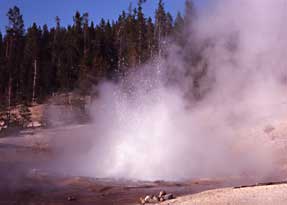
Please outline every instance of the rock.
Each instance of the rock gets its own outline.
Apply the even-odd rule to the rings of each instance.
[[[153,196],[152,198],[152,202],[155,203],[159,202],[160,200],[161,199],[157,196]]]
[[[166,195],[166,192],[162,190],[161,192],[160,190],[159,197],[159,198],[164,197],[162,196]]]
[[[144,200],[141,196],[140,198],[140,204],[145,205],[145,198]]]
[[[161,202],[165,201],[163,197],[161,197],[160,199],[160,203]]]
[[[173,194],[169,193],[170,194],[167,194],[163,196],[164,200],[169,200],[174,199],[174,198]]]
[[[152,201],[152,197],[149,195],[147,195],[144,200],[146,204],[147,203],[150,203]]]
[[[145,198],[140,197],[140,203],[143,205],[150,203],[155,203],[162,202],[168,200],[176,198],[170,193],[168,194],[167,195],[165,191],[160,191],[159,196],[154,195],[150,196],[152,195],[146,195]]]

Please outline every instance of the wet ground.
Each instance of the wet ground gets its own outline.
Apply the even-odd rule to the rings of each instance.
[[[117,179],[101,179],[69,175],[61,173],[57,173],[45,166],[47,161],[57,157],[55,152],[47,147],[44,141],[39,140],[33,141],[22,141],[23,136],[10,138],[0,139],[0,205],[10,205],[14,204],[18,205],[61,205],[59,204],[106,205],[139,204],[139,198],[148,195],[154,195],[163,190],[176,196],[180,196],[198,193],[204,191],[218,188],[238,186],[259,183],[254,178],[245,176],[227,177],[207,179],[195,179],[175,182],[159,181],[144,181]],[[281,173],[280,177],[265,180],[259,182],[278,181],[286,179]]]
[[[139,198],[143,196],[156,194],[163,190],[178,196],[197,193],[206,190],[222,187],[237,185],[241,184],[242,179],[212,179],[189,180],[178,182],[154,181],[144,181],[117,179],[100,179],[59,174],[40,166],[53,157],[53,153],[49,150],[42,147],[28,146],[23,146],[12,144],[8,144],[0,143],[0,205],[23,204],[32,205],[83,204],[103,205],[110,204],[138,204]]]
[[[112,179],[100,179],[84,177],[59,175],[49,170],[33,168],[38,166],[52,154],[46,150],[36,150],[32,147],[23,147],[14,145],[2,144],[0,146],[1,159],[0,166],[0,205],[22,204],[25,205],[55,205],[59,204],[108,205],[113,204],[117,205],[126,204],[139,204],[139,198],[146,195],[153,195],[158,193],[163,190],[176,196],[180,196],[190,194],[194,194],[203,191],[218,188],[240,185],[244,183],[244,178],[229,178],[207,179],[189,180],[178,182],[156,181],[144,181]]]
[[[143,196],[156,194],[163,190],[178,196],[197,193],[206,190],[227,186],[236,185],[235,181],[229,184],[223,181],[209,180],[204,180],[180,182],[171,182],[157,181],[153,182],[139,181],[115,180],[111,179],[98,179],[82,177],[68,177],[50,176],[46,173],[42,173],[36,170],[32,170],[28,175],[19,175],[15,178],[13,178],[12,172],[4,178],[1,177],[0,204],[32,204],[30,205],[39,204],[47,205],[66,204],[97,204],[101,205],[110,204],[138,204],[139,198]]]

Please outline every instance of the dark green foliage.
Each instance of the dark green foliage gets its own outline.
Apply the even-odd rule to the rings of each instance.
[[[8,20],[9,20],[9,24],[6,28],[6,31],[8,35],[18,36],[22,36],[24,33],[24,23],[23,18],[18,7],[14,6],[13,8],[10,8],[7,14]]]
[[[190,27],[190,24],[191,26],[193,20],[195,19],[196,15],[194,5],[192,1],[193,0],[186,0],[185,3],[185,9],[184,22],[186,26],[186,27]]]
[[[162,0],[159,0],[158,7],[156,11],[155,20],[155,36],[156,44],[158,51],[158,55],[161,56],[161,54],[163,47],[163,38],[167,37],[167,33],[166,24],[167,18],[166,13],[164,8],[164,4]]]
[[[5,45],[5,60],[6,62],[4,66],[5,68],[3,73],[6,83],[5,87],[7,88],[8,96],[8,107],[12,104],[22,100],[21,98],[22,94],[21,85],[21,73],[23,57],[24,45],[25,41],[24,34],[24,24],[22,16],[18,7],[16,6],[8,10],[7,16],[9,20],[9,24],[6,28]]]
[[[179,45],[184,46],[185,42],[184,41],[183,28],[184,30],[184,20],[180,12],[179,12],[176,17],[175,19],[173,32],[173,36]]]
[[[55,17],[55,27],[49,28],[45,25],[41,27],[35,23],[25,31],[23,19],[19,7],[10,8],[7,14],[9,20],[4,37],[0,32],[0,98],[2,106],[10,108],[18,104],[37,102],[42,102],[48,97],[57,92],[69,92],[73,90],[77,90],[84,95],[90,94],[93,86],[106,79],[115,80],[129,72],[130,68],[135,68],[149,60],[153,60],[159,55],[164,57],[164,51],[170,40],[175,41],[187,51],[186,61],[192,61],[196,58],[200,59],[198,55],[194,55],[193,49],[185,46],[184,37],[184,31],[187,24],[191,24],[194,13],[193,3],[189,0],[186,1],[186,14],[182,17],[179,13],[174,21],[170,13],[165,11],[163,0],[159,0],[158,7],[155,12],[155,23],[151,17],[146,17],[142,7],[146,0],[138,0],[136,7],[129,6],[128,12],[123,11],[116,22],[111,22],[103,19],[97,24],[90,20],[88,13],[81,13],[77,11],[73,17],[73,24],[66,27],[62,27],[60,17]]]
[[[36,85],[35,87],[37,87],[39,78],[38,77],[38,72],[39,71],[35,70],[35,66],[40,67],[36,65],[40,62],[40,49],[41,38],[42,32],[40,28],[34,23],[28,30],[26,35],[24,51],[23,55],[23,59],[21,67],[22,67],[20,75],[21,89],[22,99],[26,101],[27,102],[31,102],[33,97],[33,92],[34,76]],[[38,92],[35,91],[36,96]]]

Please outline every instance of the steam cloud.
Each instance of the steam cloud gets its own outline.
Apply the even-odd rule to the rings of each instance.
[[[202,80],[200,92],[205,92],[204,97],[199,101],[191,100],[185,95],[193,79],[185,75],[183,55],[183,51],[175,44],[169,46],[166,59],[161,59],[160,67],[151,63],[135,70],[118,84],[107,82],[102,83],[99,88],[99,97],[90,108],[94,123],[82,129],[82,143],[86,143],[89,147],[81,157],[73,159],[79,172],[96,177],[118,177],[144,179],[161,179],[174,180],[199,177],[230,176],[237,176],[245,173],[262,177],[270,175],[274,169],[275,157],[271,146],[259,136],[250,135],[250,129],[261,128],[272,121],[286,116],[287,110],[282,103],[287,102],[286,95],[286,71],[287,37],[286,12],[287,5],[285,0],[254,0],[250,1],[226,0],[217,0],[208,9],[200,11],[190,30],[190,42],[196,49],[202,49],[202,55],[208,65],[207,74]],[[74,144],[81,144],[77,140]]]

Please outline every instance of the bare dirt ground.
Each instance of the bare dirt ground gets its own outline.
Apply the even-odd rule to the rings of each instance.
[[[229,188],[213,190],[207,191],[200,193],[177,198],[177,199],[162,203],[162,205],[196,205],[194,204],[207,205],[211,204],[218,205],[226,204],[239,205],[243,204],[254,205],[283,205],[287,203],[287,194],[286,196],[287,188],[287,183],[283,184],[275,185],[255,186],[242,188],[238,189],[234,188]]]
[[[159,181],[147,181],[104,179],[65,175],[59,175],[48,169],[42,165],[54,157],[54,152],[50,150],[42,130],[34,131],[26,131],[24,136],[4,138],[0,138],[0,205],[20,204],[27,205],[38,205],[92,204],[105,205],[114,204],[118,205],[125,204],[139,204],[139,198],[146,195],[153,195],[162,190],[173,194],[178,198],[161,204],[167,205],[178,204],[284,204],[287,200],[284,194],[287,190],[286,184],[268,186],[250,187],[236,189],[232,188],[220,189],[226,187],[231,187],[258,183],[258,179],[248,176],[240,176],[220,178],[204,179],[198,179],[175,182]],[[278,175],[260,182],[277,181],[282,181],[286,179],[286,153],[287,123],[278,123],[280,124],[264,125],[259,131],[254,131],[252,135],[259,135],[267,139],[272,145],[278,147],[274,150],[282,157],[278,159],[278,163],[282,164],[281,169],[277,171]],[[32,134],[35,132],[41,134]],[[30,135],[33,137],[26,137]]]

